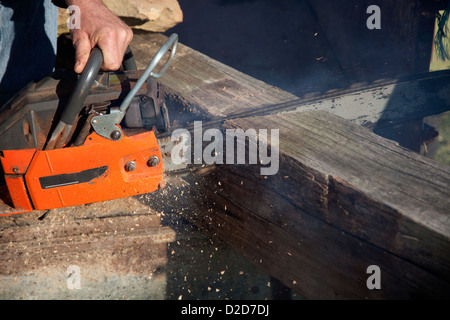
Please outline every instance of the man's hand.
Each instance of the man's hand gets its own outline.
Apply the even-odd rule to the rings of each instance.
[[[91,50],[97,45],[103,51],[104,62],[101,69],[108,70],[116,70],[120,68],[126,48],[132,40],[133,34],[131,29],[119,18],[115,15],[105,6],[101,0],[66,0],[67,5],[77,5],[80,9],[80,29],[74,29],[70,30],[72,39],[75,49],[75,65],[74,70],[78,73],[82,72],[90,55]]]

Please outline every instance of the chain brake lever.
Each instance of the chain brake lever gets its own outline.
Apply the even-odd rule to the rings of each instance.
[[[103,115],[99,115],[92,117],[91,122],[92,127],[97,134],[105,138],[112,140],[120,140],[123,135],[121,128],[118,126],[124,118],[127,109],[132,100],[150,75],[155,78],[161,77],[173,61],[175,55],[178,42],[178,34],[172,34],[166,42],[157,52],[135,85],[122,102],[119,108],[111,108],[109,114]],[[155,73],[153,71],[170,49],[170,56],[159,72]]]

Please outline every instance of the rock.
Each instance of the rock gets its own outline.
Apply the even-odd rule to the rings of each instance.
[[[68,25],[67,27],[67,22],[69,15],[66,9],[59,8],[58,11],[58,35],[69,32]]]
[[[117,15],[125,20],[130,26],[148,31],[163,32],[173,27],[183,21],[183,16],[182,11],[177,0],[103,0],[106,6]]]
[[[122,19],[132,28],[155,32],[163,32],[175,26],[183,21],[183,14],[181,9],[177,0],[103,0],[104,4],[113,12]],[[69,16],[66,9],[59,9],[59,20],[58,27],[59,33],[68,32],[67,21]]]

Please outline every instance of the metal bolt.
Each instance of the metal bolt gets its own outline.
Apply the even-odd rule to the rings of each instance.
[[[151,156],[147,162],[147,165],[150,167],[154,167],[158,165],[160,161],[160,159],[156,156]]]
[[[120,131],[116,130],[114,131],[110,134],[110,138],[113,140],[119,140],[121,136],[121,135]]]
[[[136,165],[135,161],[128,161],[125,165],[125,170],[129,172],[132,171],[134,171],[136,169]]]
[[[18,172],[19,174],[20,170],[16,165],[15,167],[13,167],[12,171],[17,174]]]

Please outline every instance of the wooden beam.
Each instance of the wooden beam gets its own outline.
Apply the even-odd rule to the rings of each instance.
[[[381,249],[412,264],[405,269],[415,269],[417,265],[446,283],[450,282],[450,278],[447,272],[450,268],[449,253],[450,226],[449,221],[450,193],[449,189],[450,173],[449,168],[425,159],[418,155],[398,147],[389,141],[381,138],[340,118],[321,112],[311,112],[226,121],[225,127],[246,129],[271,128],[279,128],[280,132],[281,167],[278,176],[267,177],[264,189],[277,194],[298,209],[286,213],[285,221],[298,221],[294,214],[309,215],[355,238],[355,248],[358,240],[374,245],[364,252]],[[290,233],[302,235],[298,225]],[[380,264],[369,255],[367,259],[373,264]],[[411,277],[413,282],[417,280],[418,273]],[[317,233],[318,240],[322,237]]]
[[[160,80],[171,96],[204,118],[222,117],[240,113],[244,114],[252,112],[256,109],[267,109],[267,113],[277,113],[281,111],[297,111],[324,110],[372,129],[387,125],[405,122],[450,110],[450,70],[392,79],[383,79],[370,83],[358,83],[341,90],[331,90],[327,92],[308,93],[299,97],[251,77],[204,55],[186,46],[179,44],[177,55],[170,69]],[[168,39],[162,34],[136,34],[131,46],[139,68],[145,68],[157,50]]]
[[[173,65],[161,80],[168,90],[171,100],[181,102],[179,108],[188,108],[200,119],[230,118],[216,127],[223,131],[227,129],[278,129],[280,133],[279,147],[280,153],[279,172],[272,176],[261,176],[258,165],[223,165],[206,168],[183,176],[182,186],[171,187],[170,182],[165,190],[144,196],[152,205],[183,213],[193,221],[215,233],[264,269],[307,298],[415,298],[420,297],[445,298],[450,293],[449,262],[450,236],[449,214],[450,202],[450,168],[411,152],[356,125],[358,117],[348,120],[326,112],[313,111],[305,105],[319,104],[314,96],[306,101],[274,87],[252,78],[180,44],[178,53]],[[139,64],[146,63],[166,37],[159,35],[136,35],[132,48]],[[380,266],[382,274],[382,290],[369,290],[366,285],[367,269],[371,265]],[[334,95],[341,97],[341,112],[346,113],[347,95],[341,92]],[[265,108],[268,115],[252,117],[254,110]],[[388,101],[396,102],[392,95]],[[332,112],[334,108],[324,108]],[[449,83],[445,82],[438,90]]]
[[[0,278],[11,276],[22,276],[28,272],[41,272],[47,268],[55,268],[64,271],[69,265],[77,265],[85,272],[90,271],[117,276],[134,275],[139,276],[146,275],[167,264],[167,243],[175,240],[175,233],[171,228],[162,226],[160,216],[133,197],[86,205],[52,210],[43,221],[38,220],[44,211],[34,211],[29,213],[4,216],[0,217]],[[10,290],[14,290],[12,284]]]

